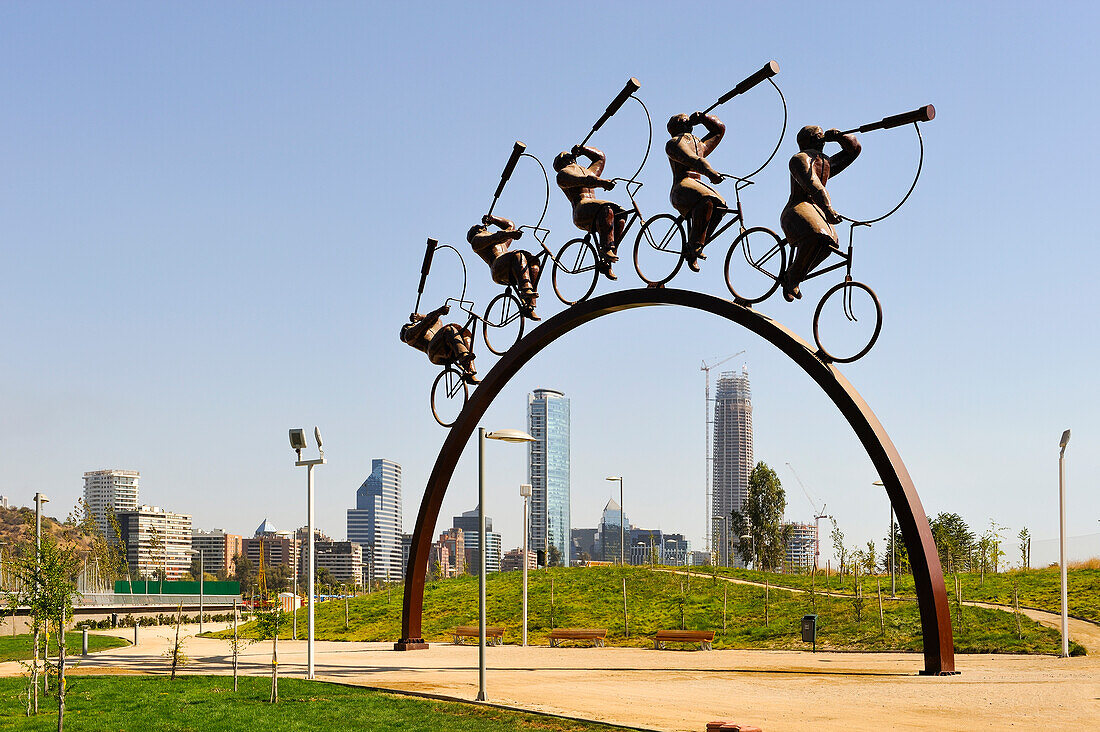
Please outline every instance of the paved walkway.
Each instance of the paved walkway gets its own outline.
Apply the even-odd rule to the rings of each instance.
[[[491,701],[518,707],[661,730],[703,730],[707,720],[722,719],[750,721],[768,732],[814,729],[884,730],[1036,728],[1066,730],[1100,729],[1100,658],[1092,656],[1067,659],[1037,656],[967,655],[956,658],[962,675],[951,677],[917,677],[922,659],[919,654],[812,653],[792,651],[661,651],[633,648],[562,648],[502,646],[488,648],[488,696]],[[394,652],[391,644],[317,642],[317,678],[367,686],[440,694],[463,700],[473,700],[477,691],[477,647],[434,643],[428,651]],[[163,654],[171,640],[172,628],[142,628],[139,646],[108,650],[80,660],[83,670],[159,673],[168,669]],[[226,641],[189,637],[184,650],[193,660],[185,672],[224,674],[231,672]],[[252,676],[270,672],[271,645],[266,643],[247,646],[241,658],[241,672]],[[288,676],[304,676],[305,642],[280,641],[280,670]],[[0,675],[19,674],[18,663],[0,663]]]

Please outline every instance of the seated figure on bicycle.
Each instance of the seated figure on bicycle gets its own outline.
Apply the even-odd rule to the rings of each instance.
[[[605,167],[606,156],[595,147],[576,145],[570,151],[561,153],[554,159],[553,168],[557,171],[556,182],[572,205],[574,225],[586,232],[596,230],[599,241],[595,242],[602,260],[598,266],[600,272],[612,280],[618,279],[610,267],[618,260],[617,247],[624,230],[626,210],[613,202],[596,199],[594,193],[595,188],[611,190],[616,183],[599,177]],[[587,168],[577,162],[578,155],[584,155],[593,162]]]
[[[413,312],[410,316],[410,322],[402,325],[400,337],[403,342],[426,353],[432,364],[447,366],[453,363],[463,371],[463,379],[469,384],[479,384],[476,374],[472,344],[473,335],[469,329],[453,323],[444,325],[441,321],[442,316],[449,313],[449,306],[445,304],[425,315]]]
[[[781,225],[788,242],[794,250],[793,260],[781,277],[784,297],[788,302],[801,297],[799,285],[813,269],[823,262],[837,245],[838,239],[834,224],[840,223],[842,219],[832,206],[825,185],[831,176],[839,174],[858,157],[862,147],[853,134],[845,135],[835,128],[824,132],[821,127],[811,125],[801,129],[796,137],[800,151],[790,160],[791,184],[791,195],[781,214]],[[838,142],[842,149],[832,157],[823,153],[825,142]]]
[[[531,320],[540,320],[534,310],[537,298],[536,289],[540,271],[539,262],[535,256],[524,250],[509,251],[510,242],[519,239],[523,232],[515,227],[511,220],[486,214],[482,219],[482,223],[469,228],[467,239],[473,249],[490,267],[492,279],[496,283],[513,287],[523,304],[523,316]],[[491,233],[488,226],[496,226],[499,230]]]
[[[726,209],[724,198],[701,180],[704,175],[714,184],[721,183],[722,177],[705,158],[718,146],[724,136],[725,126],[716,117],[697,111],[691,115],[677,114],[668,120],[667,129],[671,137],[665,148],[671,165],[673,180],[670,196],[671,205],[688,221],[688,236],[687,249],[684,253],[686,264],[694,271],[699,272],[698,259],[704,259],[703,250],[711,235],[717,228]],[[692,134],[693,127],[700,124],[705,127],[708,134],[701,140]]]

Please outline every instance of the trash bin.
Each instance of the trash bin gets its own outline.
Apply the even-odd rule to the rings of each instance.
[[[802,642],[813,643],[813,649],[816,653],[816,636],[817,614],[807,614],[802,617],[801,626],[801,630]]]

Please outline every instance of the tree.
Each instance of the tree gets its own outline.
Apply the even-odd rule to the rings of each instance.
[[[240,584],[242,594],[247,594],[251,592],[256,578],[256,572],[253,563],[239,552],[233,558],[235,569],[232,578]]]
[[[974,546],[974,534],[964,520],[957,513],[945,513],[941,512],[930,521],[930,527],[940,558],[941,564],[947,573],[951,573],[957,570],[960,566],[965,567],[969,564],[968,558]]]
[[[549,557],[548,566],[563,566],[562,554],[556,545],[550,544],[548,549],[549,553]]]
[[[900,526],[896,524],[894,527],[893,544],[893,550],[890,545],[891,538],[888,536],[884,538],[884,545],[883,549],[885,556],[883,564],[887,571],[891,571],[891,564],[896,560],[896,565],[895,571],[902,574],[911,571],[907,547],[902,536]]]
[[[744,562],[755,560],[764,571],[773,571],[780,566],[786,550],[786,540],[790,532],[790,527],[783,524],[783,516],[786,505],[785,492],[775,471],[762,462],[758,462],[750,475],[744,513],[734,510],[731,515],[733,532],[736,536],[748,535],[752,537],[752,543],[738,542],[736,550]]]
[[[838,567],[841,577],[843,577],[844,570],[846,563],[848,550],[845,545],[845,538],[844,534],[837,523],[833,519],[833,527],[831,535],[835,554],[838,560]]]
[[[1021,567],[1026,569],[1030,568],[1030,541],[1031,537],[1028,528],[1024,527],[1018,534],[1020,554],[1021,556]]]
[[[866,574],[873,574],[877,569],[876,549],[874,541],[867,541],[866,548],[863,558],[863,568]]]
[[[255,628],[257,632],[259,640],[271,639],[273,644],[270,703],[277,703],[278,699],[278,636],[288,620],[289,613],[284,611],[281,604],[276,596],[271,603],[257,611]]]

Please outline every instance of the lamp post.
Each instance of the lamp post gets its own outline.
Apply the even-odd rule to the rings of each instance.
[[[604,479],[610,481],[618,481],[620,489],[620,566],[625,566],[625,531],[624,527],[625,519],[625,514],[623,504],[623,480],[621,476],[610,476]]]
[[[1064,454],[1072,432],[1067,428],[1060,438],[1059,474],[1060,548],[1059,546],[1061,586],[1061,617],[1062,657],[1069,657],[1068,615],[1067,574],[1065,543],[1065,477]]]
[[[522,565],[522,617],[523,621],[522,634],[522,646],[527,647],[528,625],[528,500],[532,492],[532,486],[528,484],[520,484],[520,494],[523,498],[523,542]]]
[[[199,601],[199,634],[203,633],[204,596],[204,577],[205,571],[204,552],[202,548],[199,549],[192,549],[188,551],[192,554],[198,554],[200,559],[199,572],[199,580],[200,586]]]
[[[894,511],[892,503],[887,497],[890,505],[890,513],[889,534],[891,578],[891,598],[896,600],[896,561],[895,540],[894,517]],[[875,481],[871,484],[880,487],[884,487],[883,481]]]
[[[715,515],[711,519],[721,521],[721,526],[720,535],[722,542],[722,548],[719,554],[719,560],[720,566],[729,566],[728,555],[729,544],[728,529],[729,516]]]
[[[35,494],[34,499],[36,506],[35,541],[36,543],[36,563],[40,560],[41,536],[42,504],[49,502],[49,499],[43,494],[39,492]]]
[[[479,690],[476,699],[480,701],[487,701],[485,677],[486,629],[486,567],[487,545],[485,511],[485,463],[484,456],[486,439],[490,439],[513,443],[535,442],[535,438],[521,430],[509,429],[499,430],[487,433],[483,427],[478,427],[479,483],[478,517],[479,523]]]
[[[307,605],[307,667],[306,680],[314,680],[314,604],[315,588],[314,515],[314,485],[313,470],[315,466],[327,463],[323,451],[323,444],[319,428],[315,427],[315,436],[319,452],[319,458],[310,460],[301,460],[301,452],[307,445],[304,429],[293,429],[289,431],[291,446],[296,452],[297,456],[296,466],[303,466],[307,468],[307,548],[307,590],[308,594]]]

